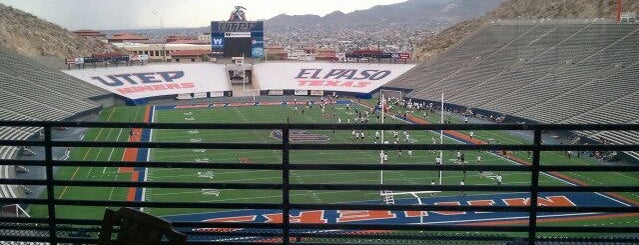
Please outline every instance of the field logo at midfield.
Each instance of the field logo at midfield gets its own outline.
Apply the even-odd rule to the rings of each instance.
[[[329,136],[315,134],[308,131],[300,130],[291,130],[289,138],[291,142],[326,142],[330,140]],[[271,137],[280,140],[284,137],[281,130],[273,130],[271,134]]]

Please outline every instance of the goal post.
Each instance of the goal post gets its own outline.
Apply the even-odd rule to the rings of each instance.
[[[26,210],[21,207],[21,205],[17,204],[10,204],[8,205],[3,205],[1,209],[0,217],[31,217]]]
[[[394,90],[381,89],[380,92],[380,98],[382,98],[382,97],[388,100],[395,100],[399,101],[403,100],[403,93],[402,91]]]

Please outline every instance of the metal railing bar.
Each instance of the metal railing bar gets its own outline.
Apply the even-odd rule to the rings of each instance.
[[[538,201],[539,191],[540,159],[541,133],[540,129],[535,129],[533,133],[533,144],[535,148],[533,152],[532,159],[532,166],[530,187],[531,187],[529,203],[531,209],[529,213],[528,224],[529,229],[528,236],[528,245],[535,245],[537,230],[537,225]]]
[[[462,225],[433,225],[411,224],[313,224],[291,223],[291,229],[307,229],[330,230],[336,229],[353,230],[393,230],[398,231],[413,230],[436,231],[495,231],[518,232],[528,232],[528,226],[484,226]]]
[[[290,164],[290,170],[351,170],[355,171],[370,170],[407,170],[424,171],[428,170],[457,171],[461,171],[465,170],[470,171],[505,171],[503,172],[512,171],[530,171],[533,167],[524,165],[435,165],[434,162],[428,162],[416,164],[386,164],[382,165],[378,163],[376,164],[326,164],[322,163],[312,164]]]
[[[639,192],[639,186],[540,186],[539,189],[540,192]]]
[[[144,182],[122,181],[115,182],[105,181],[75,181],[57,180],[53,182],[58,186],[81,186],[104,187],[143,187],[166,188],[205,188],[228,189],[254,189],[275,190],[279,190],[282,188],[282,184],[252,183],[209,183],[203,182],[199,183],[189,182]]]
[[[283,145],[282,158],[282,185],[283,183],[282,192],[282,210],[283,220],[282,224],[283,238],[283,244],[288,245],[290,242],[290,177],[290,132],[289,128],[285,127],[282,130],[283,135],[282,140]]]
[[[541,145],[540,150],[545,152],[554,151],[639,151],[639,145]]]
[[[424,234],[394,234],[391,232],[383,232],[383,231],[378,234],[352,234],[335,232],[329,233],[293,232],[294,236],[298,237],[317,238],[344,238],[367,239],[425,239],[423,238],[442,240],[446,240],[450,241],[455,240],[462,240],[483,241],[506,240],[511,240],[513,237],[499,236],[489,235],[475,236],[453,235]]]
[[[21,217],[0,217],[0,222],[7,222],[25,224],[48,224],[49,219],[47,218],[35,218],[27,217],[29,218]]]
[[[584,172],[612,172],[610,171],[619,172],[639,172],[639,165],[596,165],[582,166],[576,165],[566,166],[554,165],[549,163],[545,163],[539,167],[540,171],[545,172],[549,171]]]
[[[492,192],[508,191],[525,192],[531,191],[529,186],[517,186],[503,185],[499,186],[495,185],[467,185],[463,186],[455,185],[383,185],[375,184],[377,185],[355,184],[321,184],[291,184],[291,190],[367,190],[376,191],[383,190],[406,191],[462,191],[460,190],[469,191]],[[487,189],[486,186],[490,186],[490,189]]]
[[[281,209],[282,205],[278,203],[216,203],[194,202],[146,202],[124,201],[109,201],[87,200],[72,200],[67,199],[63,200],[55,200],[55,205],[70,206],[92,206],[101,207],[105,206],[114,207],[143,207],[166,208],[201,208],[224,209]]]
[[[281,164],[263,163],[253,163],[249,164],[233,163],[211,163],[183,162],[155,162],[151,161],[147,162],[116,162],[94,161],[54,161],[54,166],[78,166],[80,165],[90,167],[139,167],[162,168],[172,168],[195,169],[241,169],[264,170],[282,170]]]
[[[488,235],[476,236],[452,235],[430,234],[396,234],[391,231],[381,231],[377,233],[366,234],[364,233],[352,233],[336,231],[323,233],[294,230],[290,232],[292,237],[310,238],[337,238],[360,239],[423,239],[425,238],[451,241],[455,240],[492,241],[509,240],[513,239],[512,237]],[[214,233],[214,236],[222,238],[227,237],[245,237],[249,236],[266,237],[282,237],[282,232],[256,232],[236,231],[228,234],[222,233]],[[198,235],[202,236],[211,235],[211,232],[206,232],[180,231],[183,233],[190,235]],[[624,239],[628,241],[633,239]]]
[[[46,165],[45,170],[46,178],[47,184],[46,182],[47,205],[49,233],[49,242],[53,245],[57,245],[56,220],[55,198],[55,194],[54,190],[55,184],[53,183],[54,177],[54,171],[52,163],[53,158],[52,147],[52,134],[50,126],[45,126],[43,132],[44,130],[45,155],[45,159]]]
[[[379,205],[357,204],[291,204],[291,209],[300,210],[373,210],[396,211],[474,211],[497,212],[528,212],[531,207],[521,206],[463,206],[441,205]]]
[[[544,131],[571,131],[578,130],[601,131],[611,130],[620,131],[639,130],[638,124],[382,124],[286,124],[288,128],[294,130],[301,129],[324,130],[340,129],[347,130],[353,129],[358,130],[379,130],[383,129],[388,130],[496,130],[533,130],[538,129]],[[67,127],[78,128],[140,128],[163,129],[270,129],[281,129],[283,124],[271,123],[254,123],[250,124],[234,123],[200,123],[196,124],[184,123],[142,123],[120,122],[79,122],[57,121],[0,121],[0,126],[17,127]]]
[[[296,150],[331,150],[335,151],[354,150],[464,150],[462,151],[475,150],[489,151],[498,150],[521,151],[531,151],[535,148],[530,145],[508,145],[486,144],[482,145],[462,144],[352,144],[340,143],[338,144],[291,144],[289,149]]]
[[[19,160],[7,159],[4,159],[0,160],[0,165],[12,165],[31,166],[42,166],[42,167],[46,166],[46,161],[42,160]]]
[[[564,232],[577,233],[581,232],[606,233],[637,233],[637,227],[603,227],[581,226],[538,226],[537,229],[538,232],[557,232],[559,233]]]
[[[532,151],[534,146],[525,144],[513,145],[491,144],[478,145],[466,144],[360,144],[290,144],[290,150],[482,150],[486,151],[499,150],[522,151]],[[191,143],[137,142],[119,142],[97,141],[88,142],[84,141],[55,141],[50,144],[54,147],[92,147],[115,148],[153,148],[176,149],[251,149],[274,150],[281,150],[283,146],[279,144],[259,143]],[[546,151],[575,151],[579,150],[586,151],[639,151],[639,145],[541,145],[539,150]],[[0,140],[0,145],[11,146],[44,146],[44,142],[32,141],[24,141]]]
[[[196,143],[186,142],[182,143],[174,142],[169,143],[167,142],[119,142],[97,141],[88,142],[82,141],[56,141],[51,144],[55,147],[91,147],[96,148],[100,147],[107,148],[151,148],[174,149],[251,149],[274,150],[282,150],[282,144],[262,143]]]
[[[50,202],[46,199],[18,198],[0,198],[0,203],[6,203],[25,204],[45,205],[46,205]]]
[[[178,228],[225,228],[248,228],[263,229],[282,230],[282,223],[255,223],[241,222],[237,223],[221,222],[173,222],[172,225]]]
[[[458,171],[462,170],[473,171],[531,171],[533,166],[527,165],[436,165],[430,162],[422,162],[424,163],[383,165],[373,163],[367,164],[334,163],[328,164],[315,164],[309,163],[299,164],[291,163],[289,169],[294,170],[408,170],[443,170]],[[193,162],[116,162],[94,161],[67,161],[53,160],[52,164],[57,167],[62,166],[76,166],[80,165],[90,167],[141,167],[164,168],[209,169],[244,169],[267,170],[282,170],[281,164],[263,163],[242,164],[232,163],[207,163],[205,164]],[[639,172],[639,165],[631,165],[627,164],[615,165],[590,165],[586,167],[579,165],[555,165],[552,163],[546,163],[540,166],[540,171],[545,172],[551,171],[592,172],[605,172],[609,171],[622,172]],[[43,166],[47,163],[42,160],[0,160],[0,165]]]
[[[49,237],[39,236],[26,236],[6,235],[0,235],[0,241],[11,241],[30,242],[51,242],[51,240]]]
[[[400,211],[459,211],[492,212],[529,212],[532,208],[529,206],[473,206],[465,205],[461,206],[451,205],[377,205],[355,204],[299,204],[295,203],[291,205],[291,209],[300,210],[377,210]],[[538,206],[538,212],[551,212],[555,213],[560,212],[599,212],[622,213],[639,213],[639,207],[615,207],[593,206],[566,206],[554,207]]]
[[[151,182],[115,181],[80,181],[58,180],[54,180],[53,182],[55,186],[73,186],[96,187],[143,187],[166,188],[186,188],[190,189],[203,188],[232,189],[255,189],[276,190],[280,190],[282,185],[280,184],[254,183],[209,183],[203,182],[199,183],[189,182]],[[12,179],[0,179],[0,184],[19,185],[46,185],[47,180]]]

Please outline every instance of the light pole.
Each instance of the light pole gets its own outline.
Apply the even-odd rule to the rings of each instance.
[[[156,11],[152,13],[155,15],[158,15],[160,19],[160,36],[163,36],[164,27],[163,26],[163,18],[161,14],[157,12],[159,12],[160,11]],[[162,40],[162,62],[166,62],[166,40]]]

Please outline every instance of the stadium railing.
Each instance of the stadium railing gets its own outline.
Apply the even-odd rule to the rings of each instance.
[[[81,225],[83,232],[99,231],[100,220],[68,219],[56,217],[56,205],[110,207],[204,208],[219,209],[277,209],[282,211],[284,222],[275,224],[208,222],[175,222],[174,227],[193,228],[229,228],[274,229],[273,239],[256,241],[286,244],[300,242],[294,238],[328,238],[311,244],[332,244],[345,242],[339,238],[355,238],[358,244],[379,244],[384,242],[394,244],[394,239],[416,241],[420,243],[455,241],[490,244],[494,241],[500,241],[504,244],[550,244],[547,242],[577,242],[582,241],[605,244],[612,242],[624,242],[637,243],[637,227],[577,226],[541,226],[536,215],[541,212],[568,212],[639,213],[639,206],[611,207],[600,206],[576,207],[545,207],[539,205],[537,199],[540,192],[639,192],[639,186],[540,186],[539,177],[542,172],[556,171],[603,172],[638,172],[637,165],[609,165],[587,166],[540,165],[540,153],[546,151],[639,151],[639,145],[558,145],[542,144],[542,132],[551,131],[601,130],[614,131],[639,130],[639,125],[582,125],[574,124],[558,125],[506,124],[422,125],[300,124],[199,124],[64,122],[14,121],[0,121],[0,126],[17,127],[43,127],[44,140],[30,141],[0,140],[0,145],[45,147],[44,160],[1,160],[0,165],[40,166],[46,168],[46,179],[40,180],[20,179],[0,179],[1,185],[46,185],[46,199],[14,198],[0,198],[0,202],[39,205],[47,205],[49,216],[42,218],[10,217],[0,217],[0,229],[32,230],[38,234],[46,232],[48,236],[0,233],[0,241],[35,242],[52,244],[93,243],[97,241],[96,236],[74,236]],[[375,205],[351,204],[299,204],[291,202],[290,190],[402,190],[461,191],[485,191],[486,186],[472,185],[380,185],[358,184],[291,184],[290,170],[380,170],[479,171],[523,171],[530,172],[530,186],[504,185],[491,187],[492,191],[529,192],[530,206]],[[54,167],[65,166],[175,168],[177,164],[169,162],[134,162],[68,161],[54,160],[52,154],[53,147],[111,147],[193,149],[253,149],[281,151],[282,164],[218,164],[180,163],[179,168],[206,169],[256,169],[281,171],[281,184],[228,183],[127,182],[95,181],[74,181],[54,179]],[[426,165],[404,164],[400,165],[360,164],[290,164],[290,152],[298,150],[441,150],[532,151],[532,165]],[[533,144],[489,144],[481,145],[459,144],[328,144],[292,143],[288,140],[292,130],[516,130],[533,131]],[[291,223],[289,213],[293,210],[327,209],[332,210],[451,211],[520,212],[528,213],[528,224],[519,226],[484,225],[360,224],[311,224]],[[146,201],[64,200],[56,198],[54,188],[60,186],[180,188],[204,188],[281,190],[281,203],[274,204],[254,203],[195,203]],[[106,128],[193,129],[210,129],[281,130],[283,134],[282,143],[189,143],[167,142],[102,142],[58,141],[52,139],[52,127]],[[610,234],[630,234],[624,238],[594,238],[584,239],[539,237],[538,232]],[[424,235],[410,233],[297,233],[302,229],[329,231],[341,230],[426,231],[443,233]],[[514,240],[498,235],[452,235],[447,231],[464,232],[520,232],[528,235]],[[226,241],[190,241],[189,244],[236,244],[230,239]],[[259,235],[264,233],[245,232],[223,234],[229,237]]]

